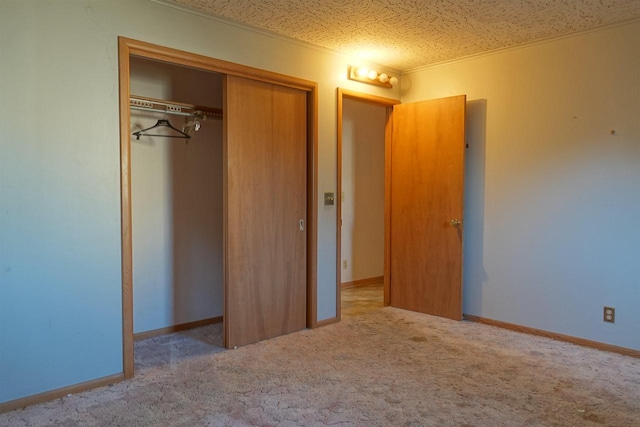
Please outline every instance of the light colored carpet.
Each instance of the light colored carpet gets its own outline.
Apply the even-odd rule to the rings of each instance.
[[[215,345],[221,342],[221,325],[152,339],[137,345],[138,369],[133,380],[0,415],[0,425],[5,426],[219,426],[253,425],[260,426],[351,426],[640,426],[640,360],[469,322],[456,322],[392,308],[384,308],[316,330],[308,330],[231,351],[223,351]]]

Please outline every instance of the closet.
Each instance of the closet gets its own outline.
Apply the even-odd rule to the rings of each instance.
[[[139,58],[132,58],[130,63],[131,171],[133,264],[133,308],[134,338],[139,339],[192,326],[221,321],[223,313],[223,217],[222,114],[221,116],[223,75]]]
[[[317,325],[317,83],[130,39],[119,36],[120,103],[123,335],[123,370],[125,378],[134,377],[133,337],[149,336],[222,320],[225,347],[234,348]]]

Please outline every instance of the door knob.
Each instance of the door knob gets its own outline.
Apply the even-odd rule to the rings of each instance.
[[[462,223],[463,222],[456,218],[455,218],[450,221],[450,225],[457,228],[462,224]]]

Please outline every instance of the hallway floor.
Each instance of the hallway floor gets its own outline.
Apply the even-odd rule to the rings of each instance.
[[[341,313],[342,319],[357,316],[383,308],[383,283],[342,289],[341,294]]]

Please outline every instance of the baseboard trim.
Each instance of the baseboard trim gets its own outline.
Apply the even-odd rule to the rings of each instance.
[[[138,333],[134,334],[134,341],[142,340],[158,336],[181,331],[209,325],[223,322],[223,316],[219,316],[215,317],[181,324],[163,328]]]
[[[75,394],[96,388],[120,382],[125,379],[123,372],[89,381],[76,384],[17,399],[8,402],[0,403],[0,413],[6,412],[49,401],[66,396],[70,394]]]
[[[636,358],[640,358],[640,351],[624,347],[617,346],[590,340],[571,336],[542,330],[501,321],[494,320],[472,315],[464,314],[463,317],[466,320],[489,325],[537,336],[540,336],[591,348],[620,354]]]
[[[316,328],[327,326],[336,323],[338,323],[338,317],[333,317],[331,318],[326,319],[317,322],[315,328]]]
[[[362,286],[377,284],[382,284],[384,280],[384,276],[380,276],[376,277],[369,278],[356,280],[354,281],[341,283],[341,288],[344,289]]]

